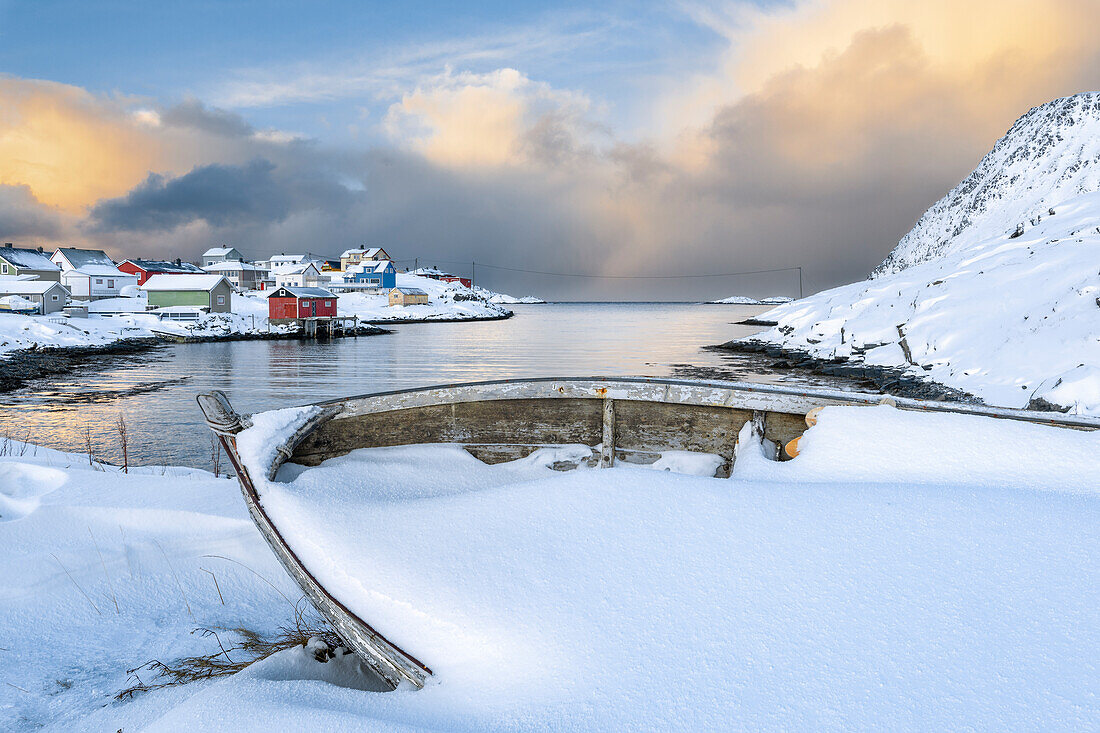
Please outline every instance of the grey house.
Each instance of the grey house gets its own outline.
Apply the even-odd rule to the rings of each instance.
[[[64,308],[69,297],[69,292],[64,286],[57,282],[45,280],[8,280],[0,278],[0,298],[15,295],[37,304],[39,314],[48,314],[60,311]]]
[[[45,281],[60,282],[61,270],[41,248],[36,249],[16,248],[10,243],[5,243],[0,249],[0,278],[31,277]]]

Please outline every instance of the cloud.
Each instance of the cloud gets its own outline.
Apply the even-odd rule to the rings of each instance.
[[[269,160],[258,159],[239,166],[214,164],[198,167],[175,179],[154,173],[123,197],[100,201],[90,211],[88,221],[90,230],[99,233],[118,231],[166,231],[201,221],[215,228],[236,227],[261,224],[273,227],[283,222],[294,212],[308,209],[345,207],[353,193],[331,180],[318,179],[296,170],[289,175]]]
[[[1078,0],[976,0],[972,3],[835,0],[750,12],[695,6],[694,17],[728,39],[729,49],[675,93],[655,82],[641,92],[656,99],[658,110],[641,140],[627,141],[602,124],[601,102],[577,90],[560,89],[503,63],[492,70],[434,70],[396,81],[385,118],[360,122],[383,127],[390,143],[368,149],[334,146],[256,127],[237,112],[192,99],[170,106],[151,100],[99,95],[49,82],[0,79],[0,185],[0,196],[38,236],[79,236],[116,254],[194,257],[213,242],[230,242],[252,257],[297,249],[334,253],[354,244],[382,244],[400,256],[461,270],[466,259],[528,269],[631,275],[724,272],[802,265],[808,291],[866,276],[930,204],[963,177],[1019,115],[1035,104],[1100,85],[1100,57],[1086,34],[1100,21],[1100,6]],[[727,294],[793,294],[797,282],[790,273],[750,279],[671,281],[570,281],[485,271],[485,284],[557,297],[694,299]]]
[[[7,242],[23,239],[37,240],[42,239],[50,240],[59,237],[71,226],[71,222],[59,210],[44,205],[35,198],[28,185],[0,185],[0,236]]]
[[[75,213],[97,198],[124,192],[147,173],[149,164],[157,161],[157,144],[128,112],[129,100],[94,95],[82,89],[52,82],[0,77],[0,184],[27,185],[40,203]]]
[[[592,127],[584,120],[590,106],[586,97],[577,93],[553,89],[547,84],[534,82],[516,69],[506,68],[483,74],[446,72],[425,82],[389,108],[383,123],[392,140],[400,146],[417,150],[431,161],[450,166],[497,166],[529,162],[554,164],[576,154],[579,142]]]

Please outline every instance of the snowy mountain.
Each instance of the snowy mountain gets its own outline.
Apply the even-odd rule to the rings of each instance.
[[[1100,413],[1100,93],[1084,93],[1036,107],[1020,118],[967,178],[922,216],[869,280],[837,288],[777,308],[762,316],[778,322],[777,327],[752,338],[825,358],[897,369],[967,391],[992,403],[1014,407],[1054,407],[1081,413]]]
[[[1056,212],[1056,204],[1083,193],[1100,190],[1100,92],[1088,92],[1056,100],[1034,108],[1020,118],[983,159],[972,173],[926,212],[875,272],[873,276],[897,272],[909,266],[954,253],[1001,235],[1008,236],[1035,224]]]

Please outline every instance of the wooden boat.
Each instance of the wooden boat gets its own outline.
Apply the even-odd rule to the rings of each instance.
[[[737,436],[747,422],[755,433],[779,447],[792,444],[813,421],[816,408],[838,405],[873,405],[887,400],[899,409],[960,413],[1086,430],[1100,429],[1100,419],[957,403],[934,402],[795,386],[647,378],[548,378],[481,382],[375,393],[318,403],[314,414],[283,444],[270,451],[270,462],[260,468],[271,481],[285,461],[310,467],[360,448],[435,443],[459,444],[486,464],[522,458],[540,447],[571,444],[593,445],[590,464],[609,468],[617,461],[644,463],[656,461],[662,451],[677,450],[716,454],[725,460],[715,475],[728,476],[734,460]],[[236,413],[223,393],[215,391],[197,396],[209,427],[218,435],[238,477],[250,514],[277,557],[318,609],[387,686],[394,688],[405,682],[420,688],[432,673],[429,666],[349,610],[337,596],[322,586],[294,553],[264,509],[263,502],[237,448],[236,435],[251,424],[249,417]]]

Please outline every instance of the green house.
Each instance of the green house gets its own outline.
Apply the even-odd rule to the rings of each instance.
[[[203,308],[212,313],[231,311],[232,286],[223,276],[212,274],[158,274],[151,277],[141,287],[147,294],[149,308],[180,307],[196,307]]]

